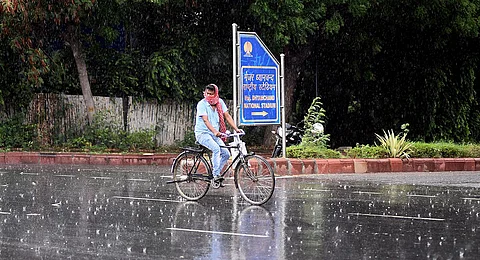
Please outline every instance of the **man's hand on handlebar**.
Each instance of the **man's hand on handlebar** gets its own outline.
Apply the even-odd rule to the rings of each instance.
[[[238,129],[234,131],[237,133],[241,133],[245,134],[246,133],[242,130],[244,129]]]
[[[228,137],[226,138],[233,136],[240,136],[245,135],[245,132],[241,129],[237,130],[239,131],[234,131],[237,133],[232,133],[228,130],[224,133],[219,132],[219,137]]]

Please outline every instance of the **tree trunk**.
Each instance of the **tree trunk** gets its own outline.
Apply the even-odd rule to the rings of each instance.
[[[76,64],[83,96],[86,107],[88,123],[92,124],[94,118],[95,110],[94,102],[92,94],[88,76],[86,63],[84,54],[83,54],[80,41],[78,37],[77,32],[71,25],[70,30],[70,44]]]

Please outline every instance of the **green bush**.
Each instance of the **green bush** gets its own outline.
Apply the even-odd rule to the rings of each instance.
[[[154,140],[155,134],[155,130],[151,129],[145,129],[133,132],[128,132],[122,129],[124,128],[119,124],[108,119],[108,115],[105,113],[99,113],[95,115],[94,123],[86,127],[83,135],[68,139],[68,140],[65,144],[66,148],[73,149],[71,148],[81,149],[94,152],[103,152],[109,149],[116,149],[120,151],[154,150],[156,145]]]
[[[443,157],[442,155],[442,151],[441,147],[437,144],[433,143],[428,143],[414,142],[413,144],[412,142],[411,153],[411,157],[420,158],[439,158]]]
[[[468,156],[470,158],[480,158],[480,145],[474,144],[467,144],[469,145],[465,145],[465,149],[467,150]]]
[[[309,144],[305,145],[291,146],[286,148],[286,153],[288,158],[341,158],[342,156],[340,152],[336,151],[321,146],[307,145]]]
[[[155,144],[154,140],[155,134],[155,130],[144,129],[137,132],[128,133],[125,139],[125,143],[128,148],[128,150],[132,151],[136,151],[140,149],[146,149],[151,150],[155,148]]]
[[[397,135],[396,136],[393,130],[388,130],[386,133],[384,130],[384,135],[382,136],[375,134],[380,144],[379,146],[383,147],[387,152],[387,156],[395,158],[405,158],[403,157],[409,158],[410,156],[409,154],[411,146],[410,142],[406,141],[406,133],[402,133]]]
[[[109,118],[108,112],[97,112],[91,125],[88,125],[85,130],[83,137],[90,143],[94,146],[101,148],[110,148],[108,149],[117,148],[123,150],[127,149],[127,146],[125,142],[126,133],[123,128],[119,123],[114,121]]]
[[[79,137],[73,138],[69,140],[65,143],[66,148],[80,148],[78,149],[88,148],[92,146],[92,144],[84,137],[83,136]]]
[[[386,148],[379,146],[361,145],[357,144],[357,146],[353,148],[346,151],[346,153],[347,157],[354,158],[388,158],[388,152]]]
[[[409,151],[410,158],[480,158],[480,145],[476,144],[464,144],[466,145],[444,142],[434,143],[412,142]],[[391,157],[387,150],[383,147],[379,146],[359,145],[351,149],[346,152],[347,157],[354,158],[387,158]]]
[[[38,137],[35,124],[27,124],[23,123],[25,118],[21,115],[18,115],[11,118],[0,123],[0,147],[1,147],[7,150],[12,148],[33,149],[38,149],[39,145],[37,139]]]
[[[179,147],[194,147],[195,145],[196,140],[195,136],[194,131],[190,131],[186,133],[184,139],[180,141],[179,141],[175,144]]]
[[[311,106],[310,106],[304,119],[304,126],[305,132],[302,139],[302,143],[308,145],[316,146],[320,146],[326,148],[328,147],[328,143],[330,140],[330,135],[324,133],[323,125],[325,124],[326,111],[323,107],[323,104],[320,97],[316,97],[312,102]]]
[[[478,157],[480,154],[480,146],[471,144],[467,145],[456,144],[447,142],[431,143],[416,142],[412,144],[411,153],[411,157],[422,158],[455,158]]]

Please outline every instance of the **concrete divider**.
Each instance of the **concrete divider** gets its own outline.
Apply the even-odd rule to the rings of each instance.
[[[281,176],[311,174],[365,173],[384,172],[419,172],[466,171],[480,171],[480,158],[422,158],[400,159],[396,158],[380,159],[307,159],[285,158],[266,158],[272,166],[276,174]],[[154,154],[150,153],[140,154],[100,154],[40,152],[4,152],[0,154],[0,164],[81,164],[104,165],[171,165],[177,154],[170,153]]]

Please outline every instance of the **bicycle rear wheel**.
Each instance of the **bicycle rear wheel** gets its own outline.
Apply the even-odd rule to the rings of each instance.
[[[269,163],[262,157],[257,155],[249,155],[245,157],[245,163],[240,163],[235,170],[235,181],[241,195],[245,200],[254,205],[259,205],[263,204],[269,200],[273,194],[275,186],[275,178],[273,170]]]
[[[206,160],[199,154],[191,152],[182,152],[176,159],[172,168],[173,180],[177,190],[182,197],[188,200],[198,200],[205,196],[208,191],[210,186],[210,182],[209,178],[210,168]]]

